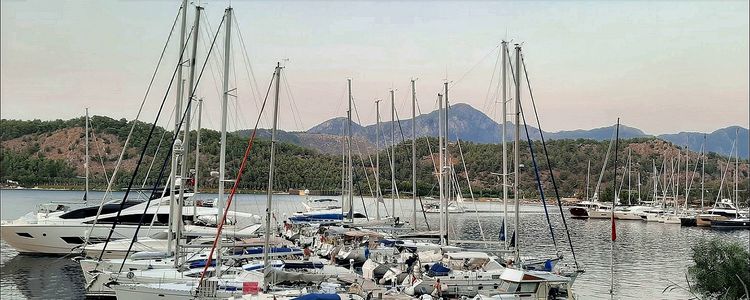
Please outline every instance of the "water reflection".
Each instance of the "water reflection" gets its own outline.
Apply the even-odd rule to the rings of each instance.
[[[85,281],[79,265],[69,258],[60,257],[19,255],[10,247],[2,241],[2,261],[0,270],[1,284],[1,294],[3,299],[83,299]]]
[[[664,288],[673,283],[684,285],[686,268],[691,264],[691,246],[702,238],[716,237],[727,240],[735,240],[745,244],[750,243],[750,231],[717,231],[701,228],[684,228],[677,225],[650,223],[639,221],[617,221],[618,232],[614,255],[615,285],[615,299],[685,299],[691,296],[681,289],[663,293]],[[14,250],[2,241],[0,245],[0,295],[4,299],[83,299],[84,280],[78,265],[68,258],[17,255]],[[576,279],[574,290],[579,299],[596,299],[609,298],[610,280],[610,220],[575,220],[567,219],[578,263],[587,271]],[[550,230],[541,206],[522,206],[518,243],[524,256],[552,256],[559,252],[565,255],[564,263],[573,265],[573,259],[559,212],[555,207],[550,217],[558,243],[552,243]],[[463,214],[450,214],[450,223],[458,239],[482,240],[482,232],[487,240],[498,241],[502,213],[478,213],[468,212]],[[3,191],[3,217],[19,216],[33,209],[35,204],[73,197],[75,192],[22,191],[18,193]],[[232,209],[262,215],[265,210],[265,195],[238,195]],[[274,197],[274,214],[278,219],[302,209],[300,202],[303,197],[278,195]],[[411,221],[411,201],[405,200],[396,202],[396,207],[403,220]],[[477,207],[480,211],[500,209],[501,205],[494,203],[478,203]],[[427,214],[432,229],[436,230],[439,223],[438,214]],[[365,198],[368,213],[375,212],[374,200]],[[509,236],[513,229],[513,215],[511,211],[508,222]],[[426,229],[423,215],[418,213],[419,227]],[[362,212],[362,201],[358,200],[354,207]],[[210,198],[214,195],[198,195],[200,199]],[[14,202],[14,209],[8,209],[8,202]]]

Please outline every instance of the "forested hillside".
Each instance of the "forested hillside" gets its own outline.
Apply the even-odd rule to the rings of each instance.
[[[54,186],[81,187],[83,183],[84,118],[63,121],[29,121],[1,120],[0,127],[2,141],[0,179],[18,181],[23,186]],[[653,138],[639,138],[620,141],[618,156],[618,178],[617,189],[621,191],[621,198],[627,201],[628,176],[625,172],[628,152],[632,153],[632,171],[630,175],[631,197],[637,200],[638,178],[640,174],[642,200],[653,196],[653,166],[661,172],[666,167],[666,176],[658,177],[659,195],[665,181],[672,187],[679,181],[679,189],[683,195],[686,179],[692,178],[691,199],[700,200],[700,165],[696,168],[698,154],[691,151],[689,155],[688,172],[685,171],[685,151],[668,142]],[[277,148],[276,189],[282,191],[292,188],[319,190],[338,190],[341,184],[342,154],[328,154],[282,141]],[[550,141],[547,146],[556,182],[562,197],[585,197],[588,161],[591,165],[589,194],[593,195],[609,142],[579,139]],[[501,188],[499,176],[493,174],[501,173],[501,146],[496,144],[480,144],[462,141],[460,145],[453,141],[449,148],[452,165],[459,177],[459,183],[465,196],[469,197],[464,163],[475,195],[498,197]],[[106,186],[104,169],[111,176],[132,123],[94,115],[92,119],[91,166],[93,187],[101,188]],[[420,195],[433,195],[437,193],[434,164],[437,160],[436,138],[421,138],[417,140],[418,174],[417,188]],[[240,186],[246,190],[263,190],[267,184],[269,145],[266,135],[261,134],[253,149]],[[199,172],[200,184],[204,190],[216,190],[217,179],[209,174],[218,168],[220,135],[216,131],[203,129]],[[149,171],[147,184],[153,184],[167,155],[171,133],[157,127],[137,177],[138,186]],[[122,172],[116,179],[118,187],[124,187],[131,177],[151,126],[142,123],[137,126],[122,163]],[[354,164],[356,169],[355,188],[368,196],[374,187],[374,154],[369,155],[363,144],[360,150],[354,149]],[[402,193],[411,191],[411,151],[410,140],[397,145],[395,154],[397,186]],[[520,146],[521,151],[520,190],[525,198],[539,198],[528,144],[524,140]],[[705,163],[707,199],[715,199],[728,158],[711,152]],[[228,134],[227,158],[228,178],[234,178],[247,142],[247,134]],[[553,197],[553,188],[541,142],[535,141],[533,145],[546,196]],[[613,159],[611,156],[600,186],[601,199],[612,199],[613,183]],[[389,150],[381,150],[380,181],[384,194],[390,191]],[[740,165],[740,187],[742,199],[747,199],[748,181],[748,165],[744,160]],[[730,180],[723,185],[724,198],[733,189],[734,163],[727,173]],[[190,156],[189,168],[194,168],[194,151]],[[340,149],[340,144],[326,145]],[[189,148],[195,149],[194,138]],[[681,157],[678,168],[677,155]]]

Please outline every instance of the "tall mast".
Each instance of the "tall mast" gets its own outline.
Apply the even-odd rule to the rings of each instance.
[[[174,220],[176,204],[175,190],[176,186],[176,174],[178,163],[177,151],[174,151],[172,157],[170,173],[170,187],[169,194],[170,200],[169,231],[167,245],[167,253],[172,254],[172,236],[173,229],[176,223]],[[177,76],[177,84],[176,95],[174,132],[173,135],[178,137],[182,113],[183,81],[183,55],[184,51],[181,51],[179,56]],[[183,50],[185,42],[187,13],[187,0],[183,0],[181,8],[181,18],[180,41],[179,49]],[[173,148],[177,148],[177,145],[172,145]]]
[[[685,209],[686,211],[688,207],[689,191],[688,184],[689,186],[689,175],[688,177],[689,169],[689,146],[686,142],[686,146],[685,167],[685,180],[686,178],[685,185]]]
[[[194,181],[194,185],[193,189],[196,194],[199,188],[198,181],[199,171],[200,149],[201,136],[200,131],[202,126],[201,124],[202,116],[203,98],[198,99],[197,124],[196,130],[197,132],[196,141],[195,170]]]
[[[395,218],[395,206],[396,188],[397,190],[395,179],[395,125],[395,100],[394,89],[390,90],[391,102],[391,161],[390,159],[391,165],[390,164],[391,172],[391,212]]]
[[[518,233],[520,220],[520,205],[519,192],[518,188],[520,183],[519,172],[520,155],[519,151],[520,141],[520,81],[521,81],[520,74],[520,59],[521,47],[519,44],[515,44],[515,100],[515,120],[514,153],[514,185],[513,185],[515,209],[515,218],[514,233],[516,238],[515,243],[515,261],[520,262],[520,253],[519,249],[520,241],[520,234]]]
[[[379,181],[380,172],[379,171],[380,163],[379,154],[380,146],[379,142],[380,136],[380,117],[379,104],[381,100],[376,100],[376,134],[376,166],[375,170],[376,174],[375,178],[376,186],[376,219],[379,220],[381,219],[380,212],[380,204],[382,201],[382,194]]]
[[[264,262],[264,266],[269,266],[270,242],[270,238],[272,234],[271,223],[272,201],[274,176],[275,154],[275,147],[277,140],[276,136],[277,130],[279,100],[280,74],[281,70],[280,63],[277,63],[275,70],[275,87],[274,106],[272,122],[272,130],[270,154],[270,164],[269,169],[267,195],[265,225],[265,236],[263,258]],[[266,281],[265,285],[267,291],[268,285]]]
[[[628,205],[632,205],[631,200],[632,191],[631,186],[631,163],[632,165],[631,156],[631,148],[628,148],[628,165],[627,170],[628,174],[627,179],[628,177]]]
[[[673,170],[675,175],[674,179],[675,187],[674,197],[675,213],[679,210],[679,203],[678,201],[680,189],[679,187],[680,183],[680,175],[679,173],[681,169],[680,167],[682,160],[681,153],[682,152],[678,150],[677,161],[676,169]]]
[[[501,172],[502,180],[503,218],[503,237],[505,237],[504,245],[506,250],[508,249],[507,233],[508,229],[507,227],[508,211],[508,169],[507,165],[508,161],[507,152],[507,106],[507,56],[508,52],[507,45],[507,41],[502,40],[502,66],[501,70],[502,92],[501,106],[502,110],[502,130],[501,134],[502,154],[502,168]]]
[[[412,218],[413,228],[416,232],[417,228],[417,197],[416,174],[416,100],[415,79],[411,79],[412,95],[412,197],[413,203]]]
[[[448,149],[449,141],[448,129],[449,117],[448,113],[449,109],[448,81],[444,82],[444,95],[445,99],[444,103],[445,107],[444,112],[444,120],[443,124],[444,128],[443,134],[445,135],[443,140],[444,142],[444,154],[445,166],[447,175],[442,178],[445,180],[444,187],[446,190],[445,204],[443,208],[445,211],[444,216],[445,232],[446,246],[449,242],[449,211],[448,209],[450,197],[452,191],[451,188],[452,184],[450,179],[452,176],[452,166],[450,162],[450,158]]]
[[[199,29],[201,12],[203,8],[196,5],[195,19],[192,44],[192,53],[190,59],[190,67],[188,83],[188,96],[185,117],[185,125],[183,143],[183,153],[180,171],[180,181],[179,196],[176,203],[177,204],[175,218],[173,219],[176,223],[175,242],[175,249],[178,253],[183,223],[182,220],[182,213],[185,189],[184,181],[186,177],[189,153],[190,128],[191,106],[189,101],[192,101],[195,81],[195,74],[197,50],[197,43],[199,35]],[[174,263],[175,268],[179,266],[180,262],[179,256],[177,256]]]
[[[353,222],[353,178],[352,155],[352,132],[351,128],[352,122],[352,104],[353,100],[351,88],[351,78],[347,79],[348,93],[348,110],[347,135],[347,170],[349,176],[347,180],[348,198],[348,207],[349,209],[347,213],[348,218]]]
[[[226,179],[226,149],[227,127],[228,102],[229,90],[230,63],[231,51],[231,36],[232,14],[232,8],[228,7],[225,11],[225,28],[224,61],[221,112],[221,132],[219,172],[218,198],[216,203],[217,211],[217,221],[223,216],[224,200],[224,183]],[[217,262],[220,262],[220,255],[221,251],[217,251]],[[222,271],[217,267],[217,275]],[[196,162],[196,172],[197,170],[197,160]],[[218,241],[222,241],[221,236]],[[269,232],[268,227],[265,231]]]
[[[611,258],[610,265],[611,279],[610,294],[613,295],[614,293],[614,246],[616,238],[615,207],[617,203],[616,198],[618,197],[615,195],[613,199],[611,215],[611,227],[612,233],[610,247],[611,245],[610,260]],[[616,191],[617,177],[617,160],[619,137],[619,128],[620,122],[619,118],[617,119],[616,132],[615,146],[614,153],[614,158],[613,191],[617,192]]]
[[[348,178],[347,168],[346,163],[346,138],[344,138],[347,132],[342,132],[341,147],[342,145],[341,160],[341,172],[342,170],[341,179],[341,207],[342,217],[344,214],[345,208],[345,204],[347,199],[346,197],[345,190],[347,189],[346,178]],[[344,125],[344,130],[346,127]]]
[[[591,165],[591,161],[589,158],[587,166],[586,189],[586,200],[588,201],[590,200],[589,195],[590,176]]]
[[[199,170],[200,154],[200,149],[201,135],[200,131],[201,127],[202,112],[203,102],[203,98],[198,100],[197,125],[196,148],[195,163],[194,185],[193,189],[196,194],[198,193]],[[197,202],[193,200],[193,221],[196,221],[197,217]]]
[[[735,184],[734,191],[734,195],[736,210],[735,209],[736,214],[735,217],[738,217],[737,213],[739,212],[739,176],[738,178],[739,170],[739,143],[736,144],[738,145],[735,149],[735,160],[734,177]],[[736,128],[736,135],[735,139],[738,140],[739,136],[739,128]]]
[[[641,200],[642,202],[641,195],[641,175],[639,171],[638,174],[637,184],[638,188],[638,196],[637,201],[638,199],[638,205],[641,205]]]
[[[446,224],[444,224],[443,212],[443,206],[445,195],[445,190],[443,176],[444,178],[444,153],[443,142],[444,144],[443,135],[443,98],[442,94],[438,93],[438,99],[439,107],[438,111],[439,121],[438,127],[439,139],[438,149],[439,153],[439,167],[438,171],[439,197],[439,208],[440,242],[441,245],[447,245],[445,237],[445,231]]]
[[[701,212],[703,211],[704,207],[704,198],[705,188],[704,184],[705,180],[705,164],[706,156],[705,158],[706,138],[706,134],[704,134],[703,138],[703,142],[701,150],[701,158],[702,162],[701,171]]]
[[[85,168],[85,188],[84,201],[86,204],[89,196],[89,170],[90,170],[89,166],[90,162],[89,149],[89,119],[88,108],[86,108],[85,125],[85,160],[84,164]]]
[[[652,206],[655,204],[658,196],[658,190],[657,192],[658,186],[658,172],[655,164],[655,160],[653,159],[652,158],[652,163],[654,175],[653,193]]]

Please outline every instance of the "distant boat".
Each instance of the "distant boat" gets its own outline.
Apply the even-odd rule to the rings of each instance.
[[[715,220],[711,222],[711,228],[724,229],[750,229],[750,218],[746,217],[741,218],[737,218],[726,220]]]

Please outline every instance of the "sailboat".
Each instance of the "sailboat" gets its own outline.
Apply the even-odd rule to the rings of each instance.
[[[523,297],[565,299],[572,297],[571,287],[578,272],[564,276],[552,273],[553,263],[550,259],[543,263],[549,270],[534,270],[531,265],[527,266],[521,258],[518,246],[515,241],[519,226],[519,198],[518,184],[513,184],[516,209],[516,222],[512,240],[514,257],[508,260],[480,251],[460,251],[444,253],[439,260],[426,263],[420,262],[421,267],[413,271],[420,276],[403,279],[407,287],[405,292],[414,297],[426,294],[434,294],[439,285],[442,296],[455,297],[478,297],[475,299],[515,299]],[[446,189],[449,185],[443,184],[449,173],[445,159],[442,131],[440,139],[440,167],[438,172],[442,202],[441,213],[441,245],[448,245],[449,239]],[[515,177],[518,183],[520,127],[520,80],[516,80],[515,88],[516,92],[514,99],[516,106],[516,128],[514,153]],[[515,46],[516,61],[515,78],[520,78],[520,45]],[[438,102],[442,111],[443,97],[448,95],[448,85],[446,81],[444,94],[438,94]],[[507,42],[502,41],[503,63],[507,52]],[[499,252],[508,252],[506,249]],[[443,125],[441,117],[441,130]]]
[[[610,154],[610,153],[615,142],[615,130],[613,130],[613,134],[605,158],[592,198],[577,203],[569,208],[570,213],[572,218],[583,219],[608,219],[611,213],[612,206],[599,202],[599,192],[601,184]]]
[[[744,213],[739,212],[738,208],[739,206],[739,172],[740,174],[739,165],[739,150],[737,146],[735,149],[735,155],[734,180],[734,194],[735,204],[734,208],[735,214],[732,218],[728,214],[723,216],[730,219],[724,219],[720,217],[713,217],[711,220],[711,227],[721,229],[750,229],[750,212]],[[739,130],[737,128],[735,140],[739,138]]]
[[[717,193],[717,197],[712,208],[696,216],[696,225],[700,227],[710,227],[713,221],[721,221],[738,218],[739,214],[738,210],[732,200],[725,198],[720,199],[722,193]],[[720,192],[722,190],[731,164],[731,160],[726,162],[727,163],[722,175],[719,188]],[[737,140],[736,138],[731,147],[730,153],[736,150],[735,149]]]

